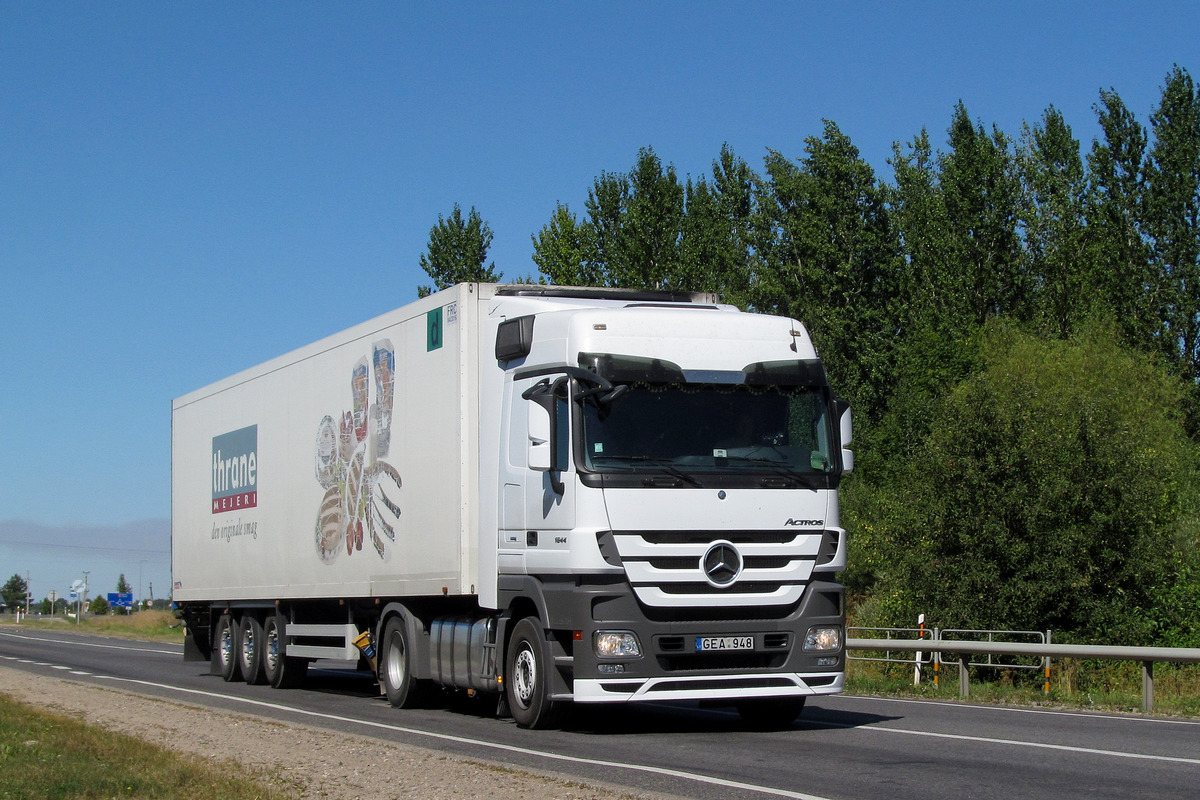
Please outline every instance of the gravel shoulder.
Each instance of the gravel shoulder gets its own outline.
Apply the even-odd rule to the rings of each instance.
[[[482,760],[465,759],[426,749],[194,705],[142,695],[122,689],[35,674],[0,666],[0,692],[27,704],[222,763],[232,760],[249,767],[265,781],[293,791],[298,797],[328,800],[357,800],[368,797],[384,800],[441,800],[487,797],[497,800],[527,800],[531,798],[554,798],[558,800],[671,800],[667,795],[636,792],[584,781],[551,772],[533,772]]]

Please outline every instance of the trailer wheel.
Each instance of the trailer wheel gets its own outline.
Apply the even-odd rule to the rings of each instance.
[[[267,682],[263,663],[264,633],[262,624],[254,616],[247,614],[239,626],[239,645],[237,653],[241,672],[244,679],[248,684],[259,685]]]
[[[507,655],[504,682],[510,712],[519,726],[533,729],[554,727],[561,718],[564,706],[551,699],[549,681],[550,677],[547,641],[539,621],[533,617],[526,617],[518,622],[513,631]]]
[[[801,713],[805,705],[806,697],[787,697],[779,698],[746,700],[738,702],[735,706],[743,721],[748,725],[761,730],[779,730],[789,727]]]
[[[379,650],[379,678],[390,704],[398,708],[420,708],[428,699],[433,682],[414,678],[412,672],[412,663],[415,657],[415,651],[411,644],[405,619],[400,616],[393,616],[386,623]]]
[[[212,670],[228,682],[239,680],[241,676],[237,654],[238,646],[237,627],[231,614],[223,613],[218,620],[216,626],[212,659]]]
[[[265,677],[272,687],[280,689],[298,687],[304,682],[309,662],[305,659],[285,656],[286,643],[285,632],[286,622],[280,614],[274,614],[268,617],[263,627],[261,657]]]

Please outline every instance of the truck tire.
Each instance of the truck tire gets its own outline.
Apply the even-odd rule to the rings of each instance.
[[[238,627],[239,637],[239,644],[237,652],[240,670],[246,683],[254,685],[260,685],[266,682],[265,671],[263,667],[263,649],[264,645],[263,626],[255,616],[246,614]]]
[[[550,679],[551,662],[548,654],[547,641],[539,620],[535,617],[525,617],[514,626],[507,653],[504,683],[509,712],[520,727],[533,729],[554,727],[560,721],[565,705],[551,700]]]
[[[305,659],[286,656],[285,620],[279,613],[268,616],[263,627],[261,655],[264,675],[272,687],[277,689],[296,688],[302,685],[306,676],[309,662]]]
[[[742,719],[747,725],[759,730],[778,730],[790,727],[803,710],[806,697],[785,697],[778,698],[746,700],[738,702],[735,706]]]
[[[413,660],[416,654],[409,637],[408,627],[404,618],[398,615],[390,618],[385,625],[379,648],[379,679],[390,704],[398,708],[419,708],[427,702],[432,688],[432,681],[415,678],[412,673]]]
[[[241,676],[237,654],[239,640],[237,626],[231,614],[223,613],[216,623],[214,638],[212,660],[212,668],[215,673],[220,675],[225,681],[230,682],[239,680]]]

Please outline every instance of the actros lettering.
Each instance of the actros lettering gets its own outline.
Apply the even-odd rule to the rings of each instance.
[[[812,527],[824,527],[824,520],[798,519],[789,518],[784,524],[787,526]]]

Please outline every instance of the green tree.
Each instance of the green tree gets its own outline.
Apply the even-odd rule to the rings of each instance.
[[[713,241],[715,252],[704,273],[713,284],[696,287],[721,292],[726,301],[744,308],[749,306],[753,287],[760,279],[765,266],[759,251],[767,229],[759,209],[759,199],[765,191],[764,180],[725,143],[713,164],[711,182],[707,185],[720,214],[711,225],[714,230],[704,234]],[[690,220],[690,236],[695,237],[704,224]],[[688,214],[692,214],[693,209],[689,201]]]
[[[603,272],[597,261],[593,232],[589,223],[579,221],[566,204],[559,204],[547,225],[532,238],[534,248],[532,257],[539,270],[551,283],[559,285],[603,285]]]
[[[134,590],[127,581],[125,576],[122,572],[119,576],[116,587],[116,592],[119,594],[130,593]]]
[[[1047,628],[1083,639],[1151,644],[1170,623],[1154,621],[1155,614],[1178,621],[1181,611],[1166,609],[1157,599],[1166,587],[1180,587],[1175,555],[1189,550],[1179,531],[1195,531],[1196,507],[1184,490],[1194,482],[1197,450],[1184,431],[1178,410],[1183,387],[1151,359],[1121,347],[1111,333],[1091,327],[1070,341],[1042,341],[1004,324],[992,324],[983,340],[983,370],[954,389],[932,423],[930,436],[910,462],[903,479],[854,507],[857,546],[866,551],[862,572],[871,571],[874,599],[869,614],[898,625],[925,611],[943,627],[1037,630]]]
[[[1145,166],[1145,229],[1149,237],[1159,292],[1158,299],[1162,328],[1160,339],[1163,351],[1171,357],[1179,374],[1195,386],[1200,377],[1200,97],[1188,72],[1177,65],[1168,78],[1160,103],[1150,117],[1154,138]],[[1191,400],[1193,431],[1200,427],[1200,417],[1195,408],[1197,394],[1193,392]]]
[[[420,256],[420,265],[434,281],[434,287],[418,286],[418,297],[426,297],[434,291],[444,289],[461,282],[496,282],[502,277],[502,273],[497,273],[492,263],[485,264],[493,236],[492,231],[473,206],[464,221],[460,206],[456,203],[448,218],[439,217],[436,225],[431,229],[427,253]]]
[[[1069,336],[1089,312],[1088,299],[1094,294],[1088,290],[1085,245],[1084,195],[1086,188],[1080,146],[1059,110],[1049,107],[1038,125],[1024,127],[1017,156],[1026,199],[1022,212],[1026,254],[1034,314],[1041,330],[1060,339]]]
[[[1147,132],[1113,89],[1101,92],[1100,101],[1095,108],[1103,136],[1094,140],[1087,158],[1088,170],[1085,216],[1087,233],[1089,284],[1095,288],[1098,311],[1112,316],[1125,344],[1143,349],[1155,346],[1160,333],[1157,304],[1154,298],[1156,280],[1151,270],[1148,247],[1142,232],[1144,180],[1143,165],[1147,143]]]
[[[893,341],[898,328],[896,296],[899,267],[899,242],[886,209],[884,189],[851,141],[833,122],[826,120],[822,136],[806,138],[805,156],[795,163],[772,150],[765,161],[771,194],[760,199],[761,211],[776,232],[774,240],[765,248],[767,261],[776,267],[752,295],[755,308],[796,318],[806,324],[839,392],[855,404],[865,432],[881,415],[895,379]]]
[[[937,164],[927,131],[923,130],[903,149],[899,143],[893,144],[893,155],[889,162],[893,169],[896,183],[889,196],[890,216],[897,231],[905,258],[905,265],[900,277],[901,323],[905,331],[944,326],[961,314],[957,306],[956,277],[950,261],[947,214],[938,179]]]
[[[949,151],[939,159],[939,179],[945,211],[951,266],[960,277],[954,302],[964,323],[978,325],[995,316],[1014,315],[1022,318],[1027,312],[1029,293],[1022,271],[1018,225],[1020,189],[1009,139],[996,128],[989,134],[971,121],[963,104],[956,105],[949,131]]]
[[[620,268],[612,271],[613,285],[670,289],[683,288],[680,249],[683,225],[685,192],[678,180],[673,166],[664,166],[651,147],[639,151],[636,164],[629,176],[629,188],[619,240],[622,257],[617,262]]]
[[[104,597],[96,596],[88,605],[88,611],[94,615],[99,615],[109,613],[109,606],[106,599]]]
[[[24,578],[18,574],[14,574],[0,589],[0,596],[9,610],[14,610],[19,607],[24,608],[28,591],[28,584]]]
[[[63,598],[57,597],[52,604],[48,596],[42,600],[39,607],[40,614],[60,614],[65,612],[68,607],[68,602]]]
[[[727,287],[725,282],[735,271],[736,255],[733,250],[734,235],[731,222],[723,212],[720,197],[702,177],[696,181],[688,180],[685,187],[686,213],[682,220],[682,232],[679,250],[680,267],[678,275],[679,287],[695,291],[719,292]]]
[[[681,184],[673,166],[665,166],[652,148],[642,148],[630,174],[602,172],[588,191],[585,218],[577,218],[564,203],[558,205],[548,224],[532,238],[534,263],[552,283],[637,288],[715,290],[733,256],[729,253],[731,234],[721,198],[704,179]]]
[[[888,399],[888,411],[873,442],[878,451],[877,462],[892,470],[906,463],[927,435],[929,422],[948,390],[977,368],[977,327],[967,307],[964,273],[948,214],[940,173],[944,157],[934,151],[927,131],[923,130],[904,147],[895,143],[891,161],[896,181],[888,196],[890,216],[899,237],[903,256],[898,279],[896,366],[897,379]]]

